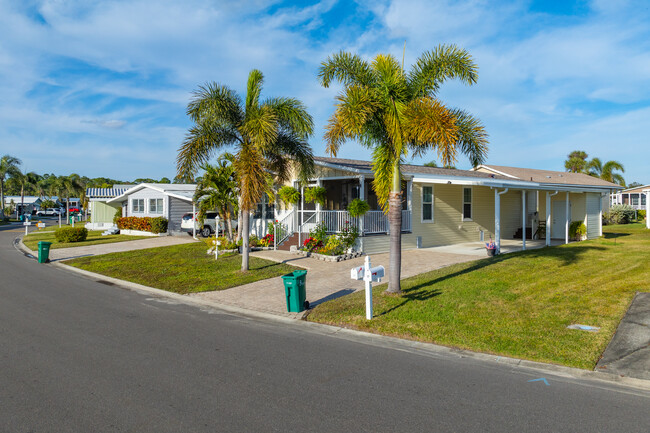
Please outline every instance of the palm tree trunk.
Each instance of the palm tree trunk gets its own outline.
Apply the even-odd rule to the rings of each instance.
[[[401,177],[399,166],[399,161],[396,161],[393,172],[393,183],[391,191],[389,194],[389,211],[388,216],[390,229],[389,270],[389,283],[386,292],[394,294],[402,294],[400,281],[401,271],[401,226],[402,212]]]
[[[4,182],[1,178],[0,181],[0,205],[1,209],[0,216],[3,220],[5,214],[4,212],[5,208],[4,199],[5,201],[4,192]]]
[[[230,211],[227,205],[226,206],[224,212],[226,220],[226,226],[228,231],[228,235],[227,236],[229,241],[232,241],[233,237],[233,233],[232,222],[231,220],[232,216]]]
[[[242,236],[243,218],[242,216],[243,214],[241,202],[241,198],[240,196],[238,200],[239,204],[238,219],[238,226],[237,230],[236,243],[240,240]]]
[[[250,213],[246,210],[240,208],[240,217],[242,222],[242,226],[240,226],[240,230],[242,241],[241,253],[242,255],[242,271],[249,271],[249,225]]]
[[[402,197],[401,192],[397,193],[391,192],[389,196],[389,211],[388,215],[390,230],[389,271],[389,283],[386,292],[396,294],[401,294],[400,276],[401,274],[401,241]]]

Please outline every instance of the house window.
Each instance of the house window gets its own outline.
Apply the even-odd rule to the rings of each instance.
[[[132,212],[135,213],[144,213],[144,199],[132,199]]]
[[[152,214],[162,214],[163,212],[163,199],[149,199],[149,213]]]
[[[639,204],[639,199],[638,194],[633,194],[632,196],[631,194],[631,199],[633,207],[634,206],[638,206]]]
[[[266,212],[264,218],[267,219],[274,219],[275,217],[275,204],[271,203],[266,203]],[[253,217],[254,219],[258,219],[262,218],[263,207],[263,203],[258,203],[255,210]]]
[[[472,188],[463,188],[463,221],[472,221]]]
[[[422,222],[433,222],[433,186],[423,186],[422,191]]]
[[[644,206],[646,205],[646,194],[641,194],[641,205]]]

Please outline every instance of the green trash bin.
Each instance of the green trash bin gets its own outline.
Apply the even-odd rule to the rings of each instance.
[[[288,312],[300,312],[308,308],[309,304],[306,300],[306,278],[307,270],[297,270],[289,274],[282,276],[284,284]]]
[[[38,244],[38,262],[40,263],[44,263],[49,262],[49,253],[50,247],[52,243],[50,242],[43,241],[39,241]]]

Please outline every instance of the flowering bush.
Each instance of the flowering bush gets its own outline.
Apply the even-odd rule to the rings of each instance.
[[[306,251],[315,252],[319,250],[319,249],[323,247],[323,242],[311,236],[305,240],[303,244],[303,248],[302,249]]]
[[[155,218],[147,217],[123,217],[117,219],[116,223],[119,229],[124,230],[132,230],[145,231],[157,234],[158,233],[163,233],[167,231],[168,221],[166,218],[160,217]]]
[[[268,234],[263,237],[263,238],[259,240],[259,246],[267,247],[274,244],[274,238],[273,234]]]
[[[486,248],[489,249],[496,249],[496,245],[490,237],[490,242],[488,243],[486,243]]]

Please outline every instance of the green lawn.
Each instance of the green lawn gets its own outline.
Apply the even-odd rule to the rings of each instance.
[[[610,340],[636,291],[648,291],[650,252],[650,231],[640,223],[627,225],[604,226],[604,238],[556,247],[520,252],[453,266],[407,279],[402,282],[403,297],[385,295],[386,284],[374,287],[374,318],[370,321],[365,320],[364,293],[355,293],[320,305],[308,316],[308,320],[359,329],[366,331],[477,351],[589,369],[593,368]],[[597,333],[566,329],[571,323],[602,327]]]
[[[35,224],[29,228],[33,231],[23,238],[23,242],[27,247],[33,251],[37,250],[39,241],[43,241],[52,242],[51,249],[74,247],[120,242],[151,238],[147,236],[107,235],[109,236],[102,236],[103,230],[89,230],[87,239],[81,242],[67,243],[60,243],[54,238],[54,233],[57,227],[50,227],[38,231],[34,229]],[[75,227],[83,227],[82,223],[78,223]]]
[[[218,260],[206,254],[207,247],[201,242],[165,247],[88,257],[71,260],[64,263],[89,271],[181,294],[207,291],[222,290],[256,281],[286,274],[296,269],[295,267],[250,256],[250,272],[241,273],[241,256],[237,254],[219,256]]]

